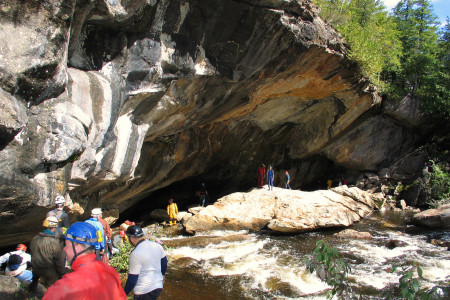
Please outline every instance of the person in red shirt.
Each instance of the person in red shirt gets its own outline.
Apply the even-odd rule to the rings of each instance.
[[[127,298],[121,285],[121,281],[117,272],[114,268],[100,261],[96,260],[95,247],[99,242],[96,233],[96,229],[90,224],[83,222],[75,222],[67,231],[65,238],[65,244],[64,251],[71,266],[73,272],[67,274],[50,286],[42,299],[45,300],[63,300],[93,299],[98,300],[105,299],[121,299],[126,300]]]
[[[257,168],[257,174],[258,178],[257,181],[257,186],[258,188],[262,188],[264,184],[265,175],[266,171],[265,166],[266,165],[262,164]]]

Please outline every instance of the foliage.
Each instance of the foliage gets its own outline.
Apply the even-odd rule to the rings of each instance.
[[[450,119],[450,21],[447,17],[447,22],[440,32],[440,37],[438,44],[436,65],[434,66],[434,70],[427,79],[424,90],[423,105],[424,110],[431,114],[438,114],[448,120]]]
[[[388,68],[392,69],[400,65],[401,45],[398,39],[398,33],[393,18],[383,11],[384,7],[379,0],[355,0],[351,1],[341,0],[317,0],[315,1],[322,9],[321,16],[324,20],[336,27],[350,45],[349,56],[359,62],[363,73],[366,76],[373,82],[380,87],[386,86],[381,79],[382,70]]]
[[[119,247],[120,252],[114,255],[110,260],[110,265],[117,270],[118,273],[127,273],[129,268],[129,258],[130,252],[135,248],[132,244],[128,242],[124,242],[122,247]]]
[[[399,273],[401,276],[399,279],[399,285],[401,297],[403,299],[414,300],[419,299],[423,300],[436,299],[441,299],[439,292],[444,292],[439,286],[435,286],[431,289],[425,288],[420,288],[420,284],[419,279],[423,279],[423,272],[421,268],[415,263],[411,266],[402,267]],[[399,267],[394,265],[392,268],[392,272],[395,272]],[[416,272],[418,276],[414,276]]]
[[[130,253],[135,247],[129,242],[124,242],[122,246],[123,247],[119,247],[120,252],[114,255],[110,260],[110,265],[116,269],[120,273],[127,273],[129,268],[129,257]],[[144,229],[146,239],[159,243],[161,242],[157,236],[161,236],[163,233],[163,227],[157,224],[148,227]],[[162,245],[165,251],[167,251],[170,249],[166,246]]]
[[[444,204],[450,203],[450,174],[442,170],[439,165],[434,162],[435,161],[430,160],[433,170],[430,181],[431,189],[431,196],[432,200],[430,201],[429,205],[433,207],[437,207]]]
[[[314,250],[314,258],[312,262],[305,259],[306,265],[311,273],[315,271],[321,279],[326,281],[332,288],[328,295],[329,300],[335,296],[342,299],[348,299],[348,295],[352,292],[350,288],[347,284],[347,275],[351,269],[348,263],[345,259],[339,257],[337,250],[331,246],[327,245],[322,239],[316,242],[316,247]]]
[[[391,99],[399,100],[408,95],[421,101],[423,111],[433,115],[436,120],[450,120],[450,25],[448,19],[446,24],[439,33],[437,19],[433,12],[433,8],[429,0],[401,0],[393,10],[393,14],[388,14],[380,0],[313,0],[321,9],[320,16],[328,23],[334,26],[344,37],[349,46],[348,56],[359,62],[363,74],[384,93]]]
[[[403,53],[401,59],[401,63],[402,67],[398,73],[397,86],[406,93],[410,94],[413,98],[417,96],[423,96],[424,92],[427,88],[427,79],[433,72],[437,62],[436,59],[438,40],[436,17],[433,13],[431,5],[428,0],[401,0],[394,9],[395,21],[400,32],[400,40],[403,46]]]

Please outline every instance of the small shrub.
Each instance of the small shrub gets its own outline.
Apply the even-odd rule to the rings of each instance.
[[[433,172],[431,174],[430,186],[431,186],[431,199],[428,203],[431,207],[436,208],[439,206],[444,205],[450,203],[450,174],[441,170],[440,166],[433,161],[429,161],[432,163]]]
[[[327,245],[322,239],[316,242],[316,247],[313,252],[314,256],[313,261],[305,260],[307,267],[311,273],[315,271],[317,275],[329,285],[333,288],[327,295],[329,299],[330,299],[336,296],[340,299],[349,299],[352,292],[350,287],[347,283],[347,275],[351,269],[348,263],[345,259],[339,257],[337,250],[331,246]]]
[[[408,266],[402,267],[399,273],[401,276],[399,279],[399,283],[400,293],[401,299],[414,300],[421,300],[442,299],[441,295],[445,291],[439,286],[435,286],[431,289],[425,288],[420,288],[420,279],[423,279],[422,273],[422,269],[415,262],[412,266]],[[399,267],[394,265],[392,268],[392,272],[395,272]],[[391,299],[389,296],[386,298]],[[417,276],[414,274],[417,273]]]
[[[120,252],[114,255],[110,260],[110,265],[116,269],[120,273],[127,273],[129,268],[129,257],[130,253],[135,247],[129,242],[125,242],[122,247],[119,247]],[[143,229],[145,233],[145,238],[151,241],[153,241],[158,243],[162,242],[156,237],[163,235],[163,227],[156,224]],[[166,246],[162,245],[166,253],[169,248]]]
[[[115,254],[110,260],[110,265],[116,269],[118,273],[127,273],[129,268],[129,257],[130,253],[134,248],[134,247],[131,243],[127,242],[125,242],[122,247],[119,247],[120,252]]]

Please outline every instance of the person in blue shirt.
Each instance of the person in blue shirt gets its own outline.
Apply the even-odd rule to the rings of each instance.
[[[101,223],[98,219],[98,218],[101,214],[101,209],[97,208],[93,208],[91,212],[91,218],[85,221],[87,223],[93,225],[96,229],[98,233],[99,242],[95,246],[95,251],[97,255],[97,260],[102,260],[102,256],[105,248],[105,238],[103,226]]]
[[[268,190],[273,190],[274,173],[274,171],[273,171],[271,166],[269,166],[268,174],[267,178],[268,176]]]

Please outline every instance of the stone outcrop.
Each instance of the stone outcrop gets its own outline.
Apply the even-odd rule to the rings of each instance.
[[[17,300],[28,299],[41,299],[44,295],[47,289],[43,285],[39,283],[35,291],[30,293],[27,288],[30,282],[20,282],[17,278],[7,275],[0,274],[0,297],[3,299]]]
[[[307,0],[227,0],[221,1],[199,0],[98,0],[86,1],[64,0],[3,1],[0,7],[0,128],[0,228],[4,234],[0,246],[29,240],[38,232],[45,214],[51,208],[55,195],[65,195],[72,220],[86,218],[90,209],[97,206],[121,212],[141,200],[151,201],[154,192],[176,183],[201,177],[227,191],[253,186],[256,166],[262,161],[271,163],[277,168],[289,168],[295,187],[315,182],[336,165],[360,171],[376,171],[410,150],[416,138],[412,131],[412,122],[403,106],[380,110],[381,99],[360,74],[357,65],[346,57],[346,46],[338,33],[318,17],[319,10]],[[406,122],[395,122],[397,116]]]
[[[440,207],[436,209],[429,209],[414,215],[411,221],[416,224],[432,228],[450,228],[450,204],[440,206]]]
[[[324,228],[348,226],[371,213],[375,205],[370,194],[353,187],[342,186],[329,190],[320,190],[312,192],[307,192],[277,188],[272,191],[265,189],[255,189],[247,193],[233,193],[218,200],[215,204],[202,209],[199,213],[188,219],[183,225],[188,233],[215,230],[239,230],[244,229],[257,231],[266,227],[274,231],[288,233],[299,233]]]

